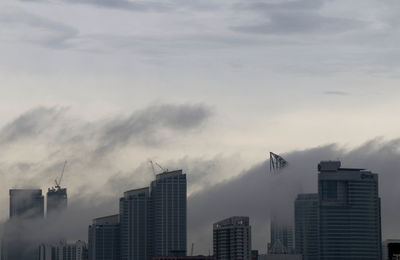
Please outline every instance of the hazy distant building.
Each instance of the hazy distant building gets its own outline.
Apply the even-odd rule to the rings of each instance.
[[[319,260],[319,221],[318,217],[319,203],[319,198],[318,194],[299,194],[295,202],[295,249],[296,253],[303,255],[303,260]]]
[[[294,253],[293,238],[293,227],[290,225],[285,224],[279,221],[279,220],[275,218],[271,220],[270,229],[270,241],[271,241],[268,248],[268,253],[271,254],[290,254]]]
[[[258,250],[251,250],[251,260],[258,260],[259,252]]]
[[[65,209],[67,208],[67,190],[68,189],[64,188],[57,187],[55,188],[48,189],[47,196],[47,216],[48,216],[55,213],[59,213]]]
[[[340,161],[324,161],[319,163],[318,167],[319,173],[318,177],[319,197],[319,216],[320,228],[319,232],[320,248],[320,260],[381,260],[381,226],[380,199],[378,195],[378,175],[362,169],[355,169],[341,168]]]
[[[186,253],[187,247],[187,187],[186,174],[183,174],[181,169],[176,171],[165,172],[157,175],[155,180],[151,182],[150,191],[150,195],[151,199],[150,203],[151,233],[151,250],[152,256],[172,256],[174,251],[178,251]]]
[[[110,216],[104,217],[94,219],[92,225],[89,226],[88,250],[88,254],[89,260],[119,260],[120,244],[120,232],[119,215],[114,215]]]
[[[123,197],[120,200],[120,247],[121,249],[120,254],[121,260],[145,260],[150,258],[150,234],[149,230],[151,218],[150,219],[149,209],[150,205],[149,202],[150,198],[149,187],[141,189],[133,190],[125,192]]]
[[[12,189],[9,191],[10,199],[10,219],[17,217],[20,218],[27,218],[44,217],[44,198],[42,194],[42,189]]]
[[[382,247],[382,260],[400,260],[400,239],[390,239],[384,241]]]
[[[56,255],[56,249],[54,245],[48,244],[42,244],[40,245],[39,246],[39,255],[38,260],[57,260]]]
[[[78,240],[77,242],[71,243],[61,242],[57,244],[56,249],[56,259],[54,260],[88,260],[88,249],[86,243],[83,241]]]
[[[214,255],[217,260],[251,260],[251,228],[249,222],[249,217],[242,217],[236,216],[218,222],[213,225],[213,243]]]
[[[10,218],[4,225],[1,250],[1,260],[37,260],[39,252],[38,248],[39,242],[32,238],[39,234],[32,233],[32,225],[33,221],[38,221],[44,217],[44,198],[40,189],[9,189],[10,201],[9,210]]]

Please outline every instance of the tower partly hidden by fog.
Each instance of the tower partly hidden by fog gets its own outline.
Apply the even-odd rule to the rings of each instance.
[[[39,234],[28,232],[28,230],[32,230],[30,226],[37,220],[43,219],[44,215],[44,198],[40,189],[10,189],[10,219],[5,223],[2,241],[1,256],[1,260],[36,260],[38,256],[37,248],[38,244],[32,238]]]
[[[60,213],[67,208],[67,188],[56,187],[54,188],[48,189],[47,196],[47,216],[51,216],[55,214],[59,214]]]

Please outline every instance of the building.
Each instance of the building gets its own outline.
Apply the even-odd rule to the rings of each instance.
[[[166,172],[156,175],[156,180],[152,181],[150,187],[150,217],[151,237],[150,239],[152,256],[172,256],[174,251],[182,251],[186,256],[187,244],[187,187],[186,174],[183,174],[181,169],[174,171]]]
[[[251,227],[249,223],[249,217],[244,217],[236,216],[218,222],[213,225],[213,243],[214,255],[217,260],[251,260]]]
[[[320,260],[381,260],[381,224],[380,201],[378,194],[378,175],[364,169],[342,168],[340,161],[321,161],[318,166],[319,222]]]
[[[65,188],[55,187],[57,188],[49,188],[47,194],[47,216],[49,216],[53,214],[62,212],[63,210],[67,208],[67,189]]]
[[[149,230],[151,218],[150,217],[149,210],[150,192],[148,187],[140,189],[125,192],[123,197],[120,200],[120,254],[121,260],[145,260],[150,258],[150,234]]]
[[[44,217],[44,198],[42,194],[42,189],[12,189],[9,191],[10,199],[10,220],[16,217],[21,218],[29,218]]]
[[[217,259],[213,256],[160,256],[156,257],[152,257],[152,260],[215,260]]]
[[[295,201],[295,250],[297,254],[303,255],[303,260],[319,260],[319,222],[318,218],[319,202],[319,194],[299,194]]]
[[[384,241],[382,247],[382,260],[400,260],[400,239],[390,239]]]
[[[110,216],[94,219],[92,225],[89,226],[88,239],[88,254],[89,260],[119,260],[120,244],[119,242],[120,238],[120,232],[119,215],[114,215]]]
[[[31,227],[33,221],[40,220],[44,215],[44,198],[40,189],[9,189],[10,201],[9,210],[10,218],[4,225],[3,235],[1,245],[1,260],[37,260],[39,252],[38,248],[39,243],[32,238],[36,237],[39,234],[34,234]]]
[[[257,250],[251,250],[251,260],[258,260],[259,255],[259,251]]]
[[[39,260],[57,260],[56,257],[56,249],[53,245],[49,244],[43,244],[39,245]]]
[[[290,254],[294,253],[293,238],[293,227],[290,225],[286,225],[275,218],[271,221],[270,226],[270,241],[271,241],[268,247],[268,253],[271,254]]]
[[[298,254],[261,254],[263,255],[259,255],[259,260],[302,260],[302,255]]]
[[[57,258],[53,260],[87,260],[88,258],[88,249],[86,243],[83,241],[77,240],[79,241],[77,241],[73,243],[67,243],[64,241],[62,241],[56,245],[56,254]]]

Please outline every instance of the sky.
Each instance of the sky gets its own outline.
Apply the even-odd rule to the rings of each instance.
[[[117,211],[117,199],[125,190],[146,186],[154,178],[148,160],[154,160],[169,169],[183,168],[189,176],[189,217],[195,209],[193,205],[202,205],[210,189],[234,183],[243,176],[248,176],[264,163],[270,151],[286,155],[326,148],[331,152],[309,155],[303,174],[316,174],[315,165],[320,160],[342,158],[349,166],[370,168],[376,172],[396,172],[396,168],[376,167],[366,159],[373,154],[384,161],[380,150],[389,150],[394,159],[398,157],[399,101],[399,24],[398,20],[400,3],[396,0],[290,0],[217,0],[157,0],[151,1],[109,0],[1,0],[0,6],[0,173],[2,177],[0,199],[0,219],[8,219],[8,188],[41,187],[46,192],[60,172],[64,161],[68,161],[64,182],[69,191],[70,205],[94,205],[81,225],[85,227],[96,214],[111,214]],[[202,220],[189,220],[189,239],[194,241],[201,252],[208,252],[205,229],[228,214],[215,212]],[[264,218],[253,208],[247,212],[225,211],[254,217],[259,231],[254,233],[256,246],[261,249],[267,238],[268,207]],[[291,206],[293,194],[284,202]],[[306,186],[311,193],[315,186]],[[71,237],[83,237],[77,233]]]

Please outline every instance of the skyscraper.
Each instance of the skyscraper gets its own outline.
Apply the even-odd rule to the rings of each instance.
[[[143,260],[150,259],[150,236],[149,229],[150,225],[149,204],[150,195],[148,187],[140,189],[125,192],[123,197],[120,200],[120,233],[121,241],[120,245],[121,251],[121,260]]]
[[[290,254],[294,253],[293,250],[294,246],[293,245],[293,226],[291,225],[286,224],[280,221],[276,218],[271,219],[270,228],[270,240],[271,242],[269,246],[268,250],[270,254]]]
[[[12,189],[9,191],[10,199],[10,220],[16,217],[21,218],[27,218],[44,217],[44,198],[42,194],[42,189]]]
[[[318,177],[319,199],[319,216],[320,228],[319,232],[320,248],[320,259],[323,260],[381,260],[381,226],[380,199],[378,195],[378,175],[362,169],[357,169],[341,168],[341,163],[338,161],[324,161],[319,163],[318,167],[319,173]]]
[[[150,215],[151,221],[151,246],[152,256],[169,256],[174,254],[174,252],[182,252],[186,255],[187,243],[187,187],[186,174],[183,174],[181,169],[176,171],[166,172],[157,175],[155,180],[151,183],[151,189],[150,193],[151,199]]]
[[[295,202],[295,250],[297,254],[303,254],[303,260],[319,260],[319,222],[318,218],[319,202],[319,198],[318,194],[299,194]]]
[[[217,260],[251,260],[251,228],[249,222],[249,217],[242,217],[236,216],[218,222],[213,225],[213,243],[214,255]]]
[[[38,259],[39,250],[38,249],[39,243],[33,239],[37,234],[33,234],[31,230],[31,226],[33,222],[42,219],[44,215],[44,198],[40,189],[12,189],[9,191],[10,199],[10,219],[4,224],[4,228],[2,240],[1,255],[1,260],[34,260]]]
[[[64,188],[57,187],[55,188],[48,189],[47,196],[47,216],[49,216],[56,213],[60,213],[65,209],[67,208],[67,190],[68,189]]]
[[[119,220],[119,215],[113,215],[111,216],[103,217],[94,219],[92,225],[89,226],[88,239],[88,250],[89,260],[119,260],[120,245],[119,241],[120,239],[120,235],[119,231],[120,227]]]

